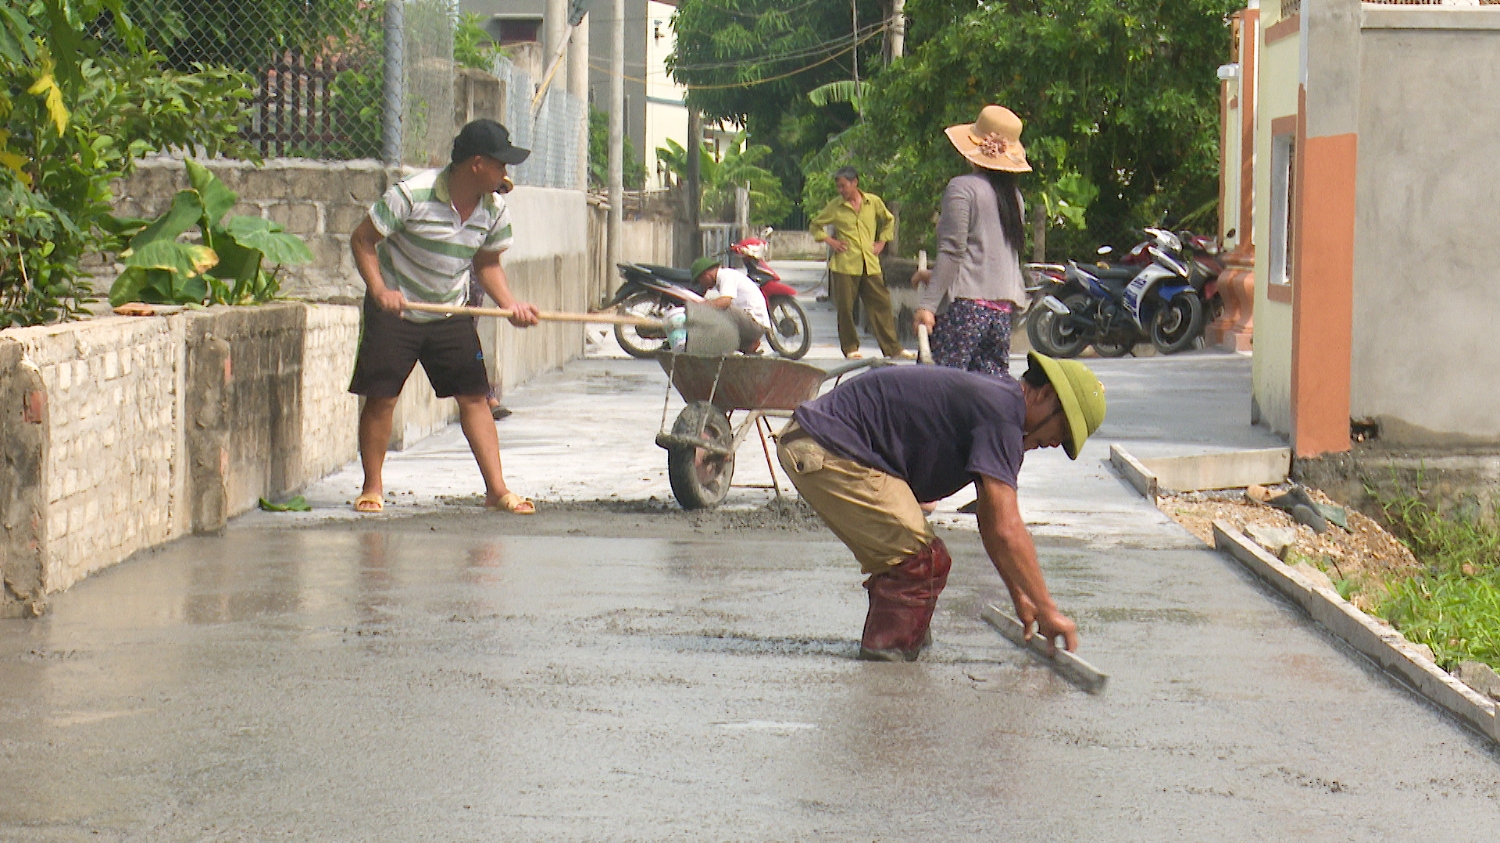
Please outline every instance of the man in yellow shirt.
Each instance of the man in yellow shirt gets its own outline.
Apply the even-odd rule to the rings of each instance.
[[[829,260],[830,293],[837,309],[840,346],[846,358],[860,358],[859,337],[853,317],[853,306],[856,298],[863,302],[882,352],[888,358],[911,359],[916,355],[901,348],[894,328],[890,296],[884,282],[879,256],[894,233],[894,218],[879,196],[859,190],[857,170],[850,165],[835,171],[835,182],[840,195],[829,203],[809,224],[815,240],[827,243],[834,253]],[[826,231],[832,225],[832,236]]]

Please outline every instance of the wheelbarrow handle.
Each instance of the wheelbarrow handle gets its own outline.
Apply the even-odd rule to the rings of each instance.
[[[627,325],[639,327],[662,328],[662,322],[656,319],[611,313],[587,313],[538,311],[540,321]],[[501,308],[476,307],[419,302],[407,300],[402,307],[407,310],[452,315],[486,316],[508,319],[514,315],[514,310]]]

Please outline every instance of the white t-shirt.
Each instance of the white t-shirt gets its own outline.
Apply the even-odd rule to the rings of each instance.
[[[731,298],[733,306],[749,313],[756,323],[768,329],[771,327],[765,299],[758,285],[741,271],[727,267],[719,267],[715,285],[706,292],[705,298],[710,300],[726,296]]]

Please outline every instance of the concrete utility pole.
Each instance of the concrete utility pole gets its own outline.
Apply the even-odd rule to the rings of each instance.
[[[892,15],[890,23],[890,54],[892,60],[900,58],[904,55],[904,38],[905,30],[904,7],[904,0],[892,0]]]
[[[590,19],[586,12],[575,27],[568,54],[568,92],[584,104],[580,130],[581,165],[578,175],[579,190],[588,190],[589,170],[588,154],[589,148],[589,40]]]
[[[544,60],[549,64],[563,46],[563,39],[567,30],[568,0],[545,0],[543,19],[543,32]],[[543,71],[548,68],[544,64]]]
[[[609,210],[607,232],[607,270],[612,276],[621,259],[623,212],[623,129],[624,107],[624,30],[625,0],[613,0],[611,67],[611,92],[608,129],[608,192]]]
[[[701,112],[690,107],[688,117],[688,132],[686,148],[685,200],[687,208],[688,225],[690,232],[688,262],[695,260],[702,255],[701,221],[700,217],[701,203],[701,153],[703,134],[703,124]]]
[[[394,166],[402,164],[402,124],[404,101],[404,0],[387,0],[385,11],[384,30],[384,99],[382,129],[382,161],[388,165]]]

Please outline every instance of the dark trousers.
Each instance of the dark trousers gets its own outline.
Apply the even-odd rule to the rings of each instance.
[[[845,356],[859,349],[860,341],[853,315],[853,308],[856,298],[862,302],[882,353],[886,356],[897,356],[902,350],[893,325],[891,298],[881,275],[851,275],[830,272],[830,293],[837,310],[839,341]]]

